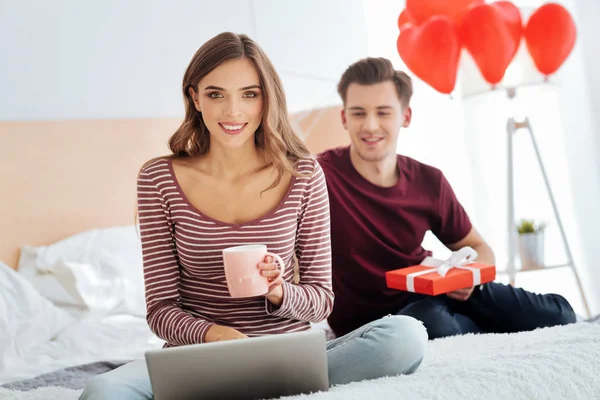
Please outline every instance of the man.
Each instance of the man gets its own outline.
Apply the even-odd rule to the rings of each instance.
[[[389,289],[385,285],[385,272],[418,264],[431,253],[422,248],[423,237],[428,229],[453,252],[467,245],[478,251],[478,262],[494,265],[494,256],[492,250],[473,226],[442,171],[397,153],[399,131],[410,125],[412,112],[409,104],[412,93],[412,82],[408,75],[394,69],[390,61],[382,58],[366,58],[348,67],[337,87],[344,105],[341,115],[344,127],[350,134],[351,146],[329,150],[319,154],[319,161],[326,174],[330,200],[332,231],[334,310],[327,321],[337,336],[345,334],[369,322],[389,314],[409,315],[422,321],[427,328],[430,339],[459,334],[481,332],[514,332],[574,322],[576,318],[571,306],[563,297],[553,294],[539,295],[498,283],[491,283],[467,288],[435,297]]]

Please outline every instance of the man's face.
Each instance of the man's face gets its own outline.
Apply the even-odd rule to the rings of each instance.
[[[400,128],[409,126],[411,118],[411,107],[403,107],[398,97],[394,83],[390,81],[369,85],[362,85],[355,83],[350,84],[347,90],[345,107],[342,111],[342,122],[344,127],[349,133],[352,145],[359,157],[366,161],[374,162],[381,161],[389,157],[396,157],[398,137]]]

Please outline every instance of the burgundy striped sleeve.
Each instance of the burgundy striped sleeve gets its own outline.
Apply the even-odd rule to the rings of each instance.
[[[301,163],[299,168],[301,173],[309,173],[311,176],[300,178],[307,181],[302,196],[300,212],[298,218],[298,226],[295,243],[295,251],[299,264],[299,273],[300,279],[298,285],[284,280],[283,287],[283,302],[277,310],[271,303],[267,301],[267,312],[272,315],[301,321],[318,322],[324,320],[332,311],[334,296],[332,288],[331,272],[330,224],[328,196],[324,174],[317,160],[308,160]]]
[[[204,319],[193,316],[183,310],[180,294],[180,271],[176,248],[173,236],[173,225],[170,213],[166,203],[164,194],[161,190],[165,183],[165,179],[161,180],[164,169],[164,162],[158,161],[147,166],[140,171],[137,184],[138,211],[143,257],[147,312],[147,320],[150,328],[156,335],[172,345],[181,345],[203,343],[207,330],[214,324]]]

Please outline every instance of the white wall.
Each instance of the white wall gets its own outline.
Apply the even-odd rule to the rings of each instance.
[[[0,0],[0,120],[46,120],[84,118],[121,118],[178,117],[183,115],[180,87],[183,74],[192,55],[203,42],[218,33],[226,30],[249,34],[266,50],[282,77],[288,97],[290,110],[295,111],[336,102],[335,85],[344,68],[366,53],[366,33],[361,0],[305,0],[298,2],[271,0],[84,0]]]
[[[557,90],[561,109],[561,124],[564,131],[564,142],[573,198],[573,203],[580,242],[576,244],[581,250],[581,257],[577,260],[584,280],[583,285],[590,301],[593,314],[600,312],[600,267],[597,259],[598,253],[598,238],[600,238],[600,155],[600,45],[598,41],[600,30],[597,19],[600,14],[600,4],[595,0],[563,0],[562,3],[573,13],[578,29],[578,37],[574,51],[559,73],[561,85]]]
[[[600,15],[600,3],[596,0],[570,0],[573,4],[573,8],[578,24],[578,28],[579,40],[585,50],[582,54],[585,65],[585,71],[590,97],[590,109],[595,119],[595,128],[596,136],[600,138],[600,46],[597,39],[600,38],[600,25],[597,20]],[[598,147],[598,154],[600,154],[600,147]],[[600,139],[597,143],[600,145]]]

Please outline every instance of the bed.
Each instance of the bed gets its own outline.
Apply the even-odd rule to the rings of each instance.
[[[416,399],[595,399],[600,398],[600,322],[581,322],[571,325],[515,334],[498,334],[470,335],[441,339],[429,342],[425,360],[418,372],[410,376],[390,377],[335,387],[328,392],[318,393],[307,396],[295,396],[290,399]],[[25,349],[18,357],[5,359],[5,369],[0,372],[0,399],[76,399],[86,381],[95,375],[115,368],[130,360],[141,358],[147,349],[160,347],[163,342],[149,332],[143,317],[121,313],[113,315],[107,310],[95,315],[74,313],[71,321],[54,336]]]
[[[22,309],[8,321],[5,317],[3,339],[8,342],[0,362],[0,399],[76,399],[87,381],[94,376],[117,367],[128,361],[142,358],[146,350],[160,347],[165,343],[148,330],[143,314],[143,295],[129,280],[136,280],[136,274],[118,268],[119,260],[136,257],[131,250],[121,255],[112,245],[129,242],[134,250],[137,237],[134,226],[126,226],[93,230],[79,234],[49,246],[25,248],[18,273],[4,265],[0,265],[0,302],[11,308],[20,303]],[[469,399],[474,398],[499,399],[600,399],[600,320],[515,334],[496,334],[470,335],[441,339],[429,342],[425,360],[418,372],[409,376],[391,377],[335,387],[328,392],[292,397],[299,399],[386,399],[391,398],[432,399]],[[110,282],[118,287],[114,292],[101,285],[92,288],[87,280]],[[74,270],[88,269],[87,274],[75,276]],[[315,324],[313,329],[327,329],[326,324]],[[115,297],[115,292],[122,293],[121,297]]]
[[[177,120],[117,121],[76,121],[0,123],[0,169],[8,171],[1,185],[0,208],[11,211],[0,213],[0,268],[0,399],[76,399],[87,381],[92,377],[129,361],[142,358],[145,350],[162,347],[163,342],[149,330],[145,321],[139,239],[133,221],[137,170],[143,161],[166,152],[166,141]],[[309,399],[477,399],[600,399],[600,324],[597,320],[529,332],[506,335],[468,335],[429,342],[426,357],[420,369],[413,375],[387,378],[335,387],[329,391],[296,398]],[[336,116],[339,110],[330,109],[316,114],[304,113],[294,121],[296,125],[311,130]],[[310,149],[317,151],[332,144],[313,142]],[[327,329],[326,324],[316,324],[313,329]],[[28,152],[14,151],[26,147]]]

